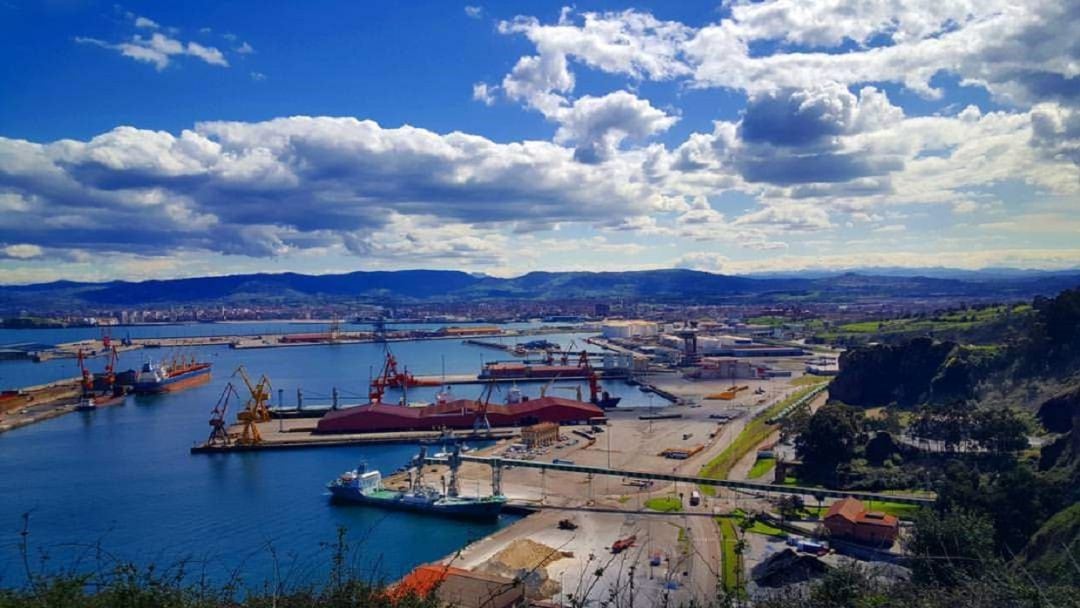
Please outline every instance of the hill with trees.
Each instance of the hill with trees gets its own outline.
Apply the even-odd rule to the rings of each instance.
[[[851,273],[813,278],[728,276],[683,268],[617,272],[533,272],[517,277],[503,278],[446,270],[360,271],[342,274],[308,275],[294,273],[237,275],[160,280],[95,283],[66,281],[29,285],[0,285],[0,312],[24,309],[191,304],[328,303],[396,303],[474,300],[545,300],[630,298],[641,301],[695,303],[752,301],[800,302],[846,302],[871,299],[949,298],[954,299],[1015,299],[1056,293],[1064,288],[1080,284],[1080,273],[1017,275],[990,275],[978,278],[937,278],[916,276],[880,276]]]
[[[853,349],[841,356],[841,370],[830,387],[830,402],[814,413],[803,412],[786,423],[785,434],[795,435],[799,483],[868,490],[933,490],[937,496],[934,508],[919,513],[907,545],[913,568],[912,584],[931,598],[943,594],[961,605],[1057,605],[1023,595],[1043,589],[1077,589],[1080,584],[1080,339],[1080,290],[1067,290],[1054,297],[1034,300],[1031,314],[1015,320],[1007,341],[992,347],[920,337],[896,344],[881,344]],[[1000,604],[957,599],[953,592],[970,588],[976,580],[1001,593]],[[893,586],[892,593],[911,593],[911,586]],[[1032,449],[1032,438],[1042,445]]]

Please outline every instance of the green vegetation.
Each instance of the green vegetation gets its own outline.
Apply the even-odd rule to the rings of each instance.
[[[189,570],[190,564],[181,563],[173,567],[141,569],[121,561],[92,573],[83,574],[69,573],[50,575],[34,572],[27,566],[28,583],[22,588],[0,588],[0,608],[361,608],[435,608],[441,604],[435,596],[419,597],[413,593],[399,593],[382,585],[370,582],[351,566],[355,553],[346,541],[344,528],[339,528],[337,541],[326,547],[331,552],[329,577],[324,583],[307,585],[267,584],[257,588],[246,588],[241,584],[239,571],[226,583],[212,584]],[[29,547],[21,545],[24,560],[28,559]]]
[[[1074,584],[1080,585],[1080,569],[1076,568],[1074,560],[1080,553],[1080,502],[1054,515],[1031,539],[1018,558],[1019,563],[1043,579],[1071,579]]]
[[[770,472],[775,466],[776,462],[775,458],[758,458],[749,472],[748,477],[750,479],[758,479]]]
[[[770,315],[763,315],[765,316],[748,317],[747,323],[755,325],[780,326],[788,322],[785,317]]]
[[[830,380],[829,377],[806,374],[790,380],[789,384],[795,386],[817,385]]]
[[[788,397],[769,407],[750,421],[736,439],[723,452],[703,466],[700,472],[700,476],[716,479],[726,479],[732,467],[742,458],[763,441],[775,430],[775,426],[768,424],[767,420],[772,419],[784,410],[817,388],[817,385],[810,385],[797,390]],[[715,489],[710,486],[702,486],[701,491],[708,495],[715,495]]]
[[[869,510],[885,513],[906,521],[913,521],[920,510],[920,506],[903,503],[880,501],[865,502]],[[819,507],[807,507],[805,510],[810,514],[822,518],[829,507]]]
[[[721,550],[721,581],[723,589],[730,593],[738,593],[742,592],[741,577],[742,565],[741,550],[742,545],[738,535],[734,517],[717,517],[720,534]]]
[[[773,537],[784,538],[787,538],[787,533],[780,529],[759,520],[754,519],[753,524],[746,529],[749,532]]]
[[[815,341],[834,343],[862,343],[870,339],[883,339],[921,335],[951,335],[963,332],[970,332],[1016,318],[1022,318],[1031,314],[1032,306],[1026,304],[1016,305],[1011,304],[969,309],[952,310],[930,315],[919,313],[899,318],[870,320],[843,324],[829,330],[818,332],[815,336]]]
[[[864,416],[862,410],[838,402],[823,407],[799,428],[800,478],[849,489],[932,488],[937,496],[932,507],[922,508],[886,501],[868,503],[866,507],[914,522],[903,542],[913,570],[909,580],[876,579],[871,571],[857,567],[839,567],[806,588],[782,592],[754,606],[772,608],[841,606],[887,608],[906,606],[985,608],[992,606],[1080,606],[1080,451],[1080,290],[1069,290],[1053,298],[1036,298],[1032,307],[988,310],[971,318],[971,311],[948,313],[930,321],[971,325],[970,331],[984,337],[994,330],[998,346],[968,347],[968,335],[955,334],[956,343],[919,338],[903,342],[849,350],[844,356],[843,372],[830,385],[830,396],[848,404],[872,408],[885,405],[882,415]],[[1039,406],[1039,421],[1050,438],[1035,457],[1026,444],[1034,423],[1020,405]],[[917,446],[897,439],[903,434],[930,440]]]
[[[780,590],[752,604],[753,608],[908,608],[915,606],[922,608],[1043,608],[1052,606],[1058,608],[1077,608],[1080,604],[1075,587],[1062,584],[1043,584],[1003,565],[984,562],[984,570],[954,586],[936,586],[915,580],[889,580],[873,568],[857,564],[843,565],[829,571],[820,579],[805,587],[791,587]]]
[[[29,588],[0,590],[0,607],[8,608],[295,608],[435,608],[441,604],[435,597],[421,598],[414,595],[395,597],[384,589],[356,580],[343,581],[341,585],[282,592],[267,591],[238,594],[229,587],[189,586],[159,577],[152,572],[141,573],[130,567],[109,575],[104,583],[98,576],[65,576],[46,579]]]
[[[663,497],[653,497],[645,501],[645,505],[648,509],[659,512],[678,512],[682,511],[682,504],[679,496],[667,496]]]

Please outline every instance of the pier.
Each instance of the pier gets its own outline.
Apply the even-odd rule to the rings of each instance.
[[[0,433],[52,418],[72,412],[81,391],[80,378],[76,377],[35,386],[26,387],[0,396]]]
[[[212,445],[208,443],[201,443],[190,448],[191,454],[210,454],[240,452],[273,451],[331,447],[419,443],[424,442],[495,441],[512,439],[520,435],[520,429],[495,429],[488,431],[452,431],[447,433],[436,431],[410,431],[406,432],[320,435],[312,432],[312,427],[292,428],[279,431],[271,431],[269,425],[262,429],[263,440],[257,443],[246,443],[234,442],[227,445]]]

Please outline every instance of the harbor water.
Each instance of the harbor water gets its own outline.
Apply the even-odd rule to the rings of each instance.
[[[370,374],[379,372],[385,351],[378,343],[239,350],[219,346],[185,350],[214,365],[212,382],[179,393],[129,397],[124,405],[91,412],[76,412],[0,435],[0,585],[17,585],[26,580],[26,561],[33,572],[110,570],[116,560],[167,568],[184,563],[186,572],[222,581],[240,571],[246,584],[261,585],[279,576],[294,584],[324,581],[339,526],[347,531],[351,563],[358,574],[391,581],[418,564],[443,557],[515,520],[507,514],[494,523],[447,520],[431,516],[329,504],[324,484],[361,461],[387,473],[403,465],[417,450],[412,445],[321,448],[281,452],[190,455],[188,449],[208,436],[210,411],[237,368],[242,363],[254,378],[265,374],[272,380],[275,406],[282,388],[286,406],[294,406],[297,387],[303,390],[305,407],[328,406],[332,387],[338,387],[342,406],[360,402],[366,394]],[[398,361],[415,374],[477,374],[483,361],[509,357],[504,353],[451,340],[395,342],[392,347]],[[44,362],[8,361],[0,363],[0,386],[22,386],[78,375],[73,360],[53,360]],[[0,333],[0,342],[57,342],[56,330],[11,330]],[[628,405],[649,405],[649,397],[621,383],[604,383]],[[122,354],[119,369],[139,366],[148,356],[165,356],[164,351],[140,350]],[[581,348],[585,334],[554,334],[541,337],[566,346],[573,340]],[[463,385],[452,389],[458,397],[480,396],[481,385]],[[408,401],[431,400],[436,388],[410,390]],[[521,387],[526,394],[538,397],[536,384]],[[99,372],[104,360],[94,359],[90,367]],[[385,399],[392,402],[403,397],[392,390]]]

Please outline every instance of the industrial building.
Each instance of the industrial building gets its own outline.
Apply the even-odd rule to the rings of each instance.
[[[834,376],[839,374],[839,367],[838,360],[823,357],[808,362],[805,367],[805,373],[821,376]]]
[[[659,336],[659,342],[662,346],[680,350],[687,356],[691,354],[698,356],[755,357],[780,357],[801,356],[806,354],[801,348],[790,346],[776,346],[756,343],[749,338],[734,336],[703,336],[690,331],[683,330],[674,334],[663,334]]]
[[[699,366],[692,371],[687,373],[685,377],[700,379],[720,379],[724,378],[737,379],[761,379],[769,377],[770,369],[766,366],[752,363],[748,361],[734,358],[704,357],[700,362]]]
[[[834,503],[830,506],[823,519],[824,526],[832,537],[874,545],[891,546],[897,536],[899,528],[898,518],[884,513],[869,511],[862,502],[853,498],[845,498]]]
[[[559,426],[556,422],[541,422],[523,428],[521,432],[522,441],[528,449],[534,449],[540,447],[545,447],[553,444],[558,441]]]
[[[657,323],[643,320],[610,320],[602,322],[601,329],[601,333],[604,338],[611,339],[647,338],[656,336],[659,332],[659,328]]]
[[[508,404],[485,404],[476,400],[462,399],[420,407],[408,407],[378,403],[373,403],[329,412],[319,420],[315,433],[348,433],[414,431],[426,431],[442,429],[470,429],[484,426],[497,427],[529,426],[542,422],[552,422],[565,425],[587,423],[592,419],[605,417],[603,410],[591,403],[549,396]]]
[[[436,332],[437,335],[450,336],[500,335],[503,331],[500,327],[492,325],[479,325],[475,326],[447,326],[439,328]]]

